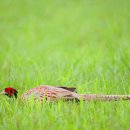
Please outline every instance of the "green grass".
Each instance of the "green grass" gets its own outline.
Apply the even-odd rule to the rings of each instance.
[[[19,98],[16,100],[9,99],[5,96],[0,96],[0,130],[71,130],[88,129],[103,130],[116,130],[130,130],[130,101],[112,102],[89,102],[76,104],[74,103],[66,103],[61,101],[57,103],[29,104],[23,104],[20,100],[20,95],[26,90],[35,86],[43,84],[58,86],[76,86],[79,93],[130,94],[130,15],[129,10],[130,4],[130,0],[110,0],[106,1],[100,0],[77,0],[73,1],[57,0],[53,1],[49,0],[39,0],[35,1],[29,0],[1,0],[0,3],[0,90],[3,90],[7,86],[14,86],[19,92]]]

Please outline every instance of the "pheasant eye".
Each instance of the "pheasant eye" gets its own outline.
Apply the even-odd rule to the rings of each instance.
[[[12,91],[14,90],[10,90],[10,93],[14,92]]]

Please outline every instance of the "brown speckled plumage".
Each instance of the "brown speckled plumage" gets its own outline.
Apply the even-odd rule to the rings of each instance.
[[[38,99],[42,100],[41,101],[45,99],[47,100],[54,101],[58,101],[59,99],[68,100],[78,100],[79,98],[77,93],[75,92],[71,92],[76,90],[75,89],[75,88],[70,89],[66,87],[56,87],[44,85],[43,85],[36,87],[29,90],[22,94],[22,97],[21,95],[22,100],[28,100],[32,95],[36,101],[36,99]]]

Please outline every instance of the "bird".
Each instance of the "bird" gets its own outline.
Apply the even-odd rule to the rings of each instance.
[[[35,87],[28,90],[21,95],[21,100],[24,101],[28,101],[32,98],[36,101],[45,101],[43,100],[52,101],[57,101],[61,100],[68,101],[74,101],[78,102],[82,100],[85,101],[111,101],[126,100],[130,100],[130,95],[112,95],[96,94],[78,94],[76,90],[76,88],[72,88],[60,86],[51,86],[45,85],[42,85]],[[1,93],[0,91],[0,95],[5,95],[9,97],[10,98],[14,97],[17,98],[18,91],[15,88],[11,87],[6,87]]]

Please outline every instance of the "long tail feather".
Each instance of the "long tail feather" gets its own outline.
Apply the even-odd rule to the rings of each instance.
[[[124,100],[130,100],[130,95],[105,95],[91,94],[79,94],[79,98],[85,101],[92,101],[90,100],[99,101],[111,101]]]

